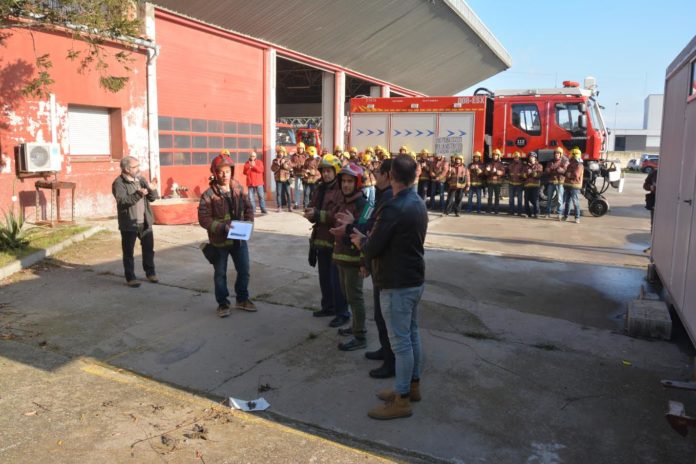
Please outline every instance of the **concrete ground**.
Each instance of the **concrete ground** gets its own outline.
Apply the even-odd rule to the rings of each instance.
[[[413,418],[379,423],[366,417],[366,410],[377,403],[373,392],[392,385],[390,380],[372,380],[366,372],[379,364],[364,359],[363,352],[341,353],[335,348],[341,338],[321,320],[310,316],[319,303],[317,273],[306,264],[308,225],[298,214],[276,213],[258,218],[251,246],[252,268],[251,291],[259,313],[236,312],[223,321],[215,316],[211,268],[197,249],[206,234],[199,226],[156,227],[158,283],[131,290],[123,284],[118,234],[103,233],[3,282],[0,293],[0,462],[73,461],[157,462],[374,462],[384,459],[406,462],[509,463],[692,463],[696,448],[692,438],[676,435],[663,418],[669,398],[684,402],[688,411],[696,410],[696,400],[691,393],[662,389],[660,379],[690,377],[692,350],[676,343],[633,339],[622,334],[625,303],[639,294],[648,260],[641,250],[649,245],[649,218],[642,206],[642,176],[630,176],[625,194],[609,196],[614,211],[603,218],[584,217],[580,225],[500,216],[431,217],[428,235],[426,291],[420,309],[424,352],[423,401],[414,405]],[[247,399],[263,396],[272,404],[268,412],[254,414],[230,413],[216,403],[229,396]],[[368,324],[370,349],[376,347],[376,331],[371,319]],[[192,431],[196,423],[205,429],[205,441]],[[371,284],[365,280],[366,298],[371,309]]]

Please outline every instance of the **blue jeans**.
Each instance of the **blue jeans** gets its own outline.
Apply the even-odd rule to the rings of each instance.
[[[289,184],[288,180],[283,182],[276,182],[276,197],[277,207],[280,209],[282,206],[282,202],[284,201],[286,202],[286,206],[289,210],[291,205],[290,201],[289,188]]]
[[[301,189],[300,187],[303,185],[301,177],[295,177],[293,181],[294,191],[294,205],[297,206],[301,204],[301,202],[300,202],[303,198],[302,194]]]
[[[366,186],[368,187],[363,187],[363,192],[368,202],[369,203],[374,205],[375,201],[375,187],[373,186]]]
[[[384,318],[387,324],[390,343],[395,356],[395,391],[399,394],[409,394],[411,381],[420,379],[421,350],[418,323],[418,305],[424,290],[424,284],[418,287],[380,290],[380,304]]]
[[[248,192],[251,205],[254,213],[256,209],[256,196],[258,196],[261,213],[266,213],[265,194],[263,184],[255,187],[248,187]]]
[[[321,306],[322,310],[334,312],[338,316],[350,317],[346,300],[342,292],[340,283],[338,267],[332,260],[333,249],[329,248],[318,248],[317,253],[317,260],[321,297]]]
[[[305,209],[309,205],[311,197],[314,192],[316,185],[317,184],[314,184],[304,183],[304,202],[303,204]]]
[[[564,186],[561,184],[547,184],[547,214],[551,215],[553,210],[557,211],[558,214],[560,214],[564,200]],[[557,192],[557,197],[555,201],[553,201],[553,194]]]
[[[430,201],[429,205],[430,209],[435,209],[435,196],[439,194],[439,210],[443,212],[445,205],[445,200],[444,183],[437,181],[431,181],[430,186]]]
[[[477,198],[477,212],[481,213],[481,200],[482,186],[471,186],[468,195],[468,199],[467,212],[471,213],[473,209],[473,195],[475,194]]]
[[[228,299],[229,295],[227,283],[227,269],[228,257],[232,257],[235,268],[237,274],[234,287],[236,296],[236,301],[241,302],[249,299],[248,285],[250,276],[250,265],[247,241],[239,241],[239,245],[231,247],[217,248],[218,256],[214,266],[214,278],[215,296],[216,300],[219,305],[230,304]]]
[[[522,214],[523,187],[524,186],[518,185],[509,185],[509,214]],[[518,205],[515,208],[515,199]]]
[[[579,194],[580,190],[575,188],[566,188],[564,193],[563,210],[563,216],[568,217],[571,202],[573,203],[575,211],[575,217],[577,220],[580,216],[580,205]]]

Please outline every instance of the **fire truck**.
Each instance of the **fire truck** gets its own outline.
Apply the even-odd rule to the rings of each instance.
[[[595,78],[587,77],[582,88],[577,82],[565,81],[562,88],[502,90],[494,92],[484,88],[477,89],[472,96],[383,98],[353,98],[350,107],[350,145],[362,148],[369,146],[380,145],[395,153],[402,145],[414,151],[426,150],[448,156],[459,152],[468,164],[474,151],[480,151],[489,160],[494,149],[501,149],[503,162],[509,162],[517,150],[525,157],[531,152],[536,152],[540,163],[551,161],[555,147],[563,147],[567,153],[575,147],[581,149],[585,172],[582,193],[587,200],[590,213],[596,217],[608,213],[610,206],[604,195],[610,186],[623,191],[623,175],[618,161],[609,161],[606,157],[607,132],[597,98],[598,93]]]

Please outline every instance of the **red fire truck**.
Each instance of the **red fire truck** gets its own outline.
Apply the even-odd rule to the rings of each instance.
[[[552,159],[555,148],[561,145],[567,152],[576,147],[582,151],[585,168],[585,179],[582,192],[588,202],[589,211],[596,216],[603,216],[610,208],[604,195],[610,186],[623,190],[623,176],[619,165],[606,159],[606,146],[607,132],[597,100],[596,81],[592,78],[586,78],[583,89],[577,82],[564,81],[564,88],[490,91],[484,88],[477,89],[473,96],[444,97],[372,98],[355,98],[351,100],[351,122],[350,145],[362,148],[379,144],[394,153],[403,145],[416,152],[424,149],[445,155],[461,153],[469,163],[474,151],[480,151],[487,160],[495,148],[500,149],[504,160],[510,160],[515,151],[520,151],[525,158],[527,153],[535,152],[540,162],[544,163]]]

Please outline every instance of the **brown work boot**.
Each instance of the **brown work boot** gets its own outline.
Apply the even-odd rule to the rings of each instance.
[[[157,283],[159,282],[159,278],[156,275],[152,274],[154,275],[149,275],[147,276],[147,280],[152,283]]]
[[[238,302],[236,305],[237,308],[246,311],[251,312],[255,312],[258,310],[257,309],[254,303],[250,300],[244,300],[246,301]]]
[[[227,304],[222,304],[218,306],[217,311],[217,316],[221,318],[223,318],[228,317],[231,313],[230,306]]]
[[[127,286],[131,287],[132,288],[137,288],[141,286],[140,282],[134,279],[135,280],[130,280],[126,281]]]
[[[387,420],[408,417],[412,415],[412,411],[410,399],[406,396],[405,398],[400,395],[395,395],[392,400],[368,410],[368,417],[379,420]]]
[[[421,396],[419,382],[413,382],[412,380],[410,387],[410,402],[417,402],[421,401]],[[386,389],[378,392],[377,395],[378,398],[383,401],[391,401],[397,396],[396,393],[393,389]]]

